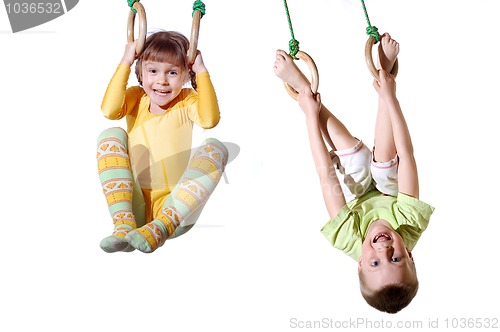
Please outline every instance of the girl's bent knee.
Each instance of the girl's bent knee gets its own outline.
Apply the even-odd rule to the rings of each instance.
[[[213,145],[219,149],[223,155],[224,157],[224,159],[227,163],[228,155],[229,155],[227,147],[221,142],[218,140],[214,138],[208,138],[203,141],[202,146],[206,146]]]
[[[113,128],[104,129],[106,130],[102,131],[98,137],[98,142],[102,141],[104,139],[114,138],[120,141],[126,146],[127,144],[127,136],[128,138],[127,132],[123,129],[119,127],[111,127]]]

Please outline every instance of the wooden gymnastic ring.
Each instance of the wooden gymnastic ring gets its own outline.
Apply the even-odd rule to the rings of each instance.
[[[300,50],[296,55],[296,57],[303,60],[308,66],[311,73],[311,89],[314,94],[316,94],[318,90],[319,84],[319,76],[318,72],[317,67],[313,59],[306,53]],[[285,87],[290,96],[296,100],[298,100],[298,92],[292,87],[288,83],[284,82]]]
[[[378,81],[379,81],[379,73],[374,64],[372,54],[372,50],[373,46],[376,42],[376,39],[374,37],[370,36],[367,41],[365,47],[365,57],[368,68],[373,77]],[[396,60],[391,71],[391,74],[395,77],[397,76],[398,70],[398,60],[396,57]]]
[[[147,27],[147,22],[145,10],[143,6],[140,2],[134,2],[133,7],[139,15],[139,30],[138,41],[136,47],[136,55],[139,56],[142,52],[144,48],[146,39]],[[136,13],[131,9],[128,17],[127,32],[127,42],[129,43],[134,41],[134,31],[135,19]]]
[[[202,15],[201,11],[197,10],[195,10],[193,14],[192,29],[191,28],[190,43],[188,53],[188,62],[191,66],[194,63],[197,55],[197,50],[199,31],[200,27],[200,23]]]

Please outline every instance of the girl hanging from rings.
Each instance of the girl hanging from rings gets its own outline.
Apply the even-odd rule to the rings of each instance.
[[[187,55],[190,41],[178,32],[160,31],[147,37],[143,53],[136,58],[136,41],[127,44],[121,61],[107,88],[101,107],[104,116],[113,120],[126,118],[127,131],[116,127],[105,130],[98,138],[98,168],[100,180],[114,225],[113,233],[101,241],[100,246],[105,252],[131,251],[135,249],[149,253],[163,245],[166,240],[187,232],[194,224],[203,206],[221,178],[228,156],[227,148],[216,139],[208,139],[190,156],[193,122],[206,130],[219,124],[220,115],[216,94],[202,56],[198,50],[193,65],[189,66]],[[136,61],[135,70],[140,85],[126,88],[132,65]],[[193,88],[182,87],[191,79]]]

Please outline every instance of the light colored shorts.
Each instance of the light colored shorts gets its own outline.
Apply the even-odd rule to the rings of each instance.
[[[392,160],[385,162],[375,162],[372,151],[360,140],[357,145],[350,149],[340,150],[330,152],[345,197],[347,202],[357,198],[374,189],[391,196],[397,196],[398,190],[397,174],[398,162],[397,154]]]

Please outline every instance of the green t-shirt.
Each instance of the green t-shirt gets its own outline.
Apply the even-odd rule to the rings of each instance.
[[[414,248],[423,231],[427,228],[430,217],[434,210],[433,207],[417,199],[399,192],[398,197],[385,195],[376,190],[373,190],[361,197],[346,204],[339,212],[336,217],[327,222],[320,231],[334,247],[341,250],[352,258],[357,261],[361,255],[362,244],[368,228],[373,221],[380,219],[385,219],[402,238],[407,247],[410,251]]]

